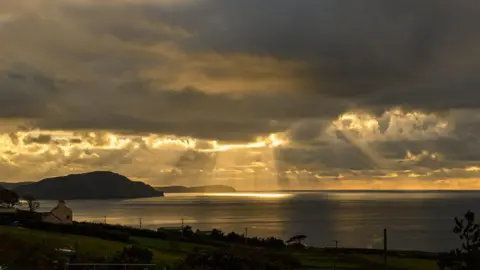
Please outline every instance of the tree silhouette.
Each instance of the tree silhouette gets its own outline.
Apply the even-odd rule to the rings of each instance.
[[[213,229],[212,229],[211,233],[211,237],[214,239],[223,239],[224,235],[224,234],[225,233],[220,230],[215,228]]]
[[[303,240],[304,242],[307,237],[306,235],[296,235],[292,237],[287,241],[287,244],[292,244],[303,245]]]
[[[193,237],[194,233],[192,227],[193,226],[188,225],[184,227],[183,226],[182,233],[183,237],[188,238],[186,239]]]
[[[468,253],[479,250],[480,240],[480,226],[475,223],[475,214],[469,210],[464,216],[464,219],[460,220],[456,217],[455,219],[456,225],[454,229],[454,233],[458,234],[460,239],[464,241],[461,249],[457,249],[457,252],[464,252]]]
[[[35,212],[40,206],[40,202],[31,195],[26,195],[22,198],[27,202],[28,207],[31,212]]]
[[[453,231],[462,241],[461,247],[451,251],[449,255],[440,259],[438,264],[440,269],[463,270],[476,270],[480,269],[480,228],[479,224],[475,223],[475,214],[469,210],[462,219],[455,217],[455,226]]]
[[[10,207],[8,208],[14,207],[14,206],[19,204],[19,198],[18,194],[11,190],[0,188],[0,206],[5,207]]]

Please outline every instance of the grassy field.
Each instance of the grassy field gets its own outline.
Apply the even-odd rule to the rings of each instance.
[[[399,269],[418,270],[439,269],[435,260],[422,259],[410,258],[388,257],[388,264],[394,266]],[[377,255],[361,255],[360,258],[370,262],[377,263],[382,263],[384,259],[383,256]]]
[[[349,254],[340,254],[336,256],[332,254],[314,250],[314,251],[303,252],[295,255],[299,258],[305,267],[304,269],[334,269],[334,264],[336,269],[362,269],[367,270],[384,269],[383,260],[383,256],[379,255]],[[394,256],[389,256],[388,259],[389,270],[438,270],[436,260],[411,258],[402,258]]]
[[[193,252],[197,249],[216,249],[211,246],[188,243],[168,241],[153,238],[131,237],[131,243],[125,243],[105,240],[97,238],[77,235],[63,234],[13,227],[0,226],[0,236],[5,235],[23,242],[27,241],[30,245],[36,242],[43,242],[56,247],[68,247],[76,249],[78,256],[93,257],[110,257],[127,246],[133,244],[150,249],[154,256],[154,263],[165,265],[172,265],[182,260],[189,253]],[[366,269],[370,270],[383,269],[383,258],[381,255],[369,254],[346,254],[336,256],[330,252],[325,252],[320,249],[314,249],[306,251],[299,251],[292,254],[302,262],[302,269],[333,269],[334,264],[336,269]],[[392,256],[388,258],[390,270],[435,270],[437,269],[435,260],[408,258],[404,258]],[[2,258],[0,253],[0,263]]]
[[[5,234],[20,240],[26,240],[33,245],[36,242],[46,242],[50,245],[58,247],[75,248],[79,256],[92,257],[111,257],[117,252],[130,244],[120,242],[110,241],[92,237],[68,234],[62,234],[22,228],[16,227],[10,227],[0,226],[0,235]],[[183,259],[188,252],[193,251],[195,245],[186,243],[165,241],[157,239],[147,238],[132,237],[132,244],[148,248],[152,251],[155,263],[163,263],[170,264],[175,263]],[[199,245],[198,247],[203,247]]]

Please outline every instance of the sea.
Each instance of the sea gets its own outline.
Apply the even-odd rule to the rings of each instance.
[[[182,223],[192,226],[194,230],[209,230],[217,228],[225,232],[247,233],[248,236],[268,237],[273,236],[286,240],[292,236],[302,234],[307,236],[306,245],[321,247],[334,247],[337,240],[340,247],[355,248],[383,248],[383,231],[387,228],[388,248],[398,250],[417,250],[435,252],[444,252],[460,246],[460,241],[453,231],[455,216],[462,217],[469,210],[480,214],[480,191],[424,191],[420,192],[378,191],[283,191],[281,192],[248,192],[201,194],[168,194],[164,197],[120,200],[75,200],[66,202],[74,213],[74,221],[102,222],[154,229],[161,227],[180,227]],[[55,201],[42,201],[40,210],[47,211],[55,205]]]

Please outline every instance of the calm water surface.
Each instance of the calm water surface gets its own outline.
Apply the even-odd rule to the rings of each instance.
[[[468,209],[480,214],[480,192],[429,192],[425,193],[413,192],[284,192],[280,193],[265,193],[213,194],[209,195],[193,194],[172,194],[165,197],[144,199],[97,201],[71,201],[67,202],[74,212],[74,219],[78,221],[92,221],[103,222],[106,215],[108,223],[138,226],[141,217],[143,226],[154,229],[163,226],[180,226],[182,218],[195,229],[206,230],[217,228],[227,232],[234,231],[242,234],[247,227],[249,236],[274,236],[286,239],[295,234],[304,234],[308,236],[308,244],[316,246],[332,246],[337,239],[343,247],[382,248],[383,227],[389,230],[389,246],[393,249],[436,251],[446,251],[458,246],[458,241],[452,233],[453,217],[463,215]],[[49,210],[56,202],[46,201],[42,203],[42,210]]]

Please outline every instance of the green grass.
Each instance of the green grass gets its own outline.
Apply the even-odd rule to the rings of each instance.
[[[437,270],[438,268],[437,264],[435,260],[421,259],[413,258],[409,258],[393,257],[389,256],[387,259],[388,265],[394,266],[395,268],[409,270]],[[360,257],[368,261],[376,263],[383,263],[384,258],[379,255],[364,255]]]
[[[190,253],[195,251],[195,249],[212,249],[213,247],[207,245],[203,245],[199,244],[170,241],[158,239],[142,237],[131,237],[132,241],[142,246],[144,246],[160,251],[166,251],[175,253],[184,254]]]
[[[154,263],[172,265],[182,260],[189,253],[193,252],[197,249],[215,249],[215,247],[206,245],[162,240],[158,239],[141,237],[131,237],[131,243],[125,243],[78,235],[65,234],[14,227],[10,227],[0,226],[0,235],[6,234],[11,238],[17,239],[30,244],[41,242],[45,242],[54,247],[69,247],[76,248],[78,256],[93,257],[112,257],[116,252],[120,251],[126,246],[134,244],[151,250],[153,254]],[[341,255],[337,258],[330,252],[326,252],[321,249],[315,249],[307,251],[295,251],[292,255],[298,258],[304,266],[302,269],[333,269],[334,261],[337,270],[370,269],[368,270],[383,269],[383,256],[376,254],[349,254]],[[388,260],[391,270],[434,270],[438,269],[434,260],[389,256]]]
[[[183,259],[187,254],[193,252],[196,248],[205,249],[211,249],[212,247],[208,246],[195,244],[163,240],[159,239],[140,237],[131,237],[131,240],[137,245],[148,248],[154,253],[154,259],[156,258],[161,261],[170,263],[179,261]]]
[[[75,248],[79,256],[98,257],[112,257],[116,252],[120,251],[125,247],[131,245],[126,243],[112,241],[91,237],[77,235],[56,233],[37,230],[33,230],[16,227],[10,227],[0,226],[0,234],[7,234],[11,237],[21,240],[26,240],[30,243],[33,244],[37,242],[45,242],[54,247]],[[145,245],[146,240],[142,239],[138,242],[139,246],[147,247],[152,251],[154,263],[164,263],[169,264],[177,262],[183,259],[184,255],[167,252],[167,248],[159,248],[160,246],[154,247],[153,243],[158,240],[146,238],[151,242],[151,245]],[[137,244],[137,238],[131,244]]]
[[[366,269],[371,270],[380,269],[384,269],[383,262],[383,256],[372,254],[345,254],[336,256],[330,252],[325,252],[320,249],[315,249],[310,251],[295,254],[296,257],[300,259],[305,268],[303,269],[333,269],[333,265],[335,264],[337,270],[346,269]],[[389,270],[437,270],[438,268],[435,260],[393,256],[389,256],[388,259]]]
[[[52,246],[61,247],[73,247],[77,246],[77,252],[80,254],[93,254],[101,256],[111,256],[118,251],[122,250],[125,245],[124,243],[77,235],[64,234],[54,233],[36,230],[32,230],[18,227],[8,227],[0,226],[0,234],[7,234],[12,237],[22,240],[26,240],[30,243],[41,242],[45,242]]]

